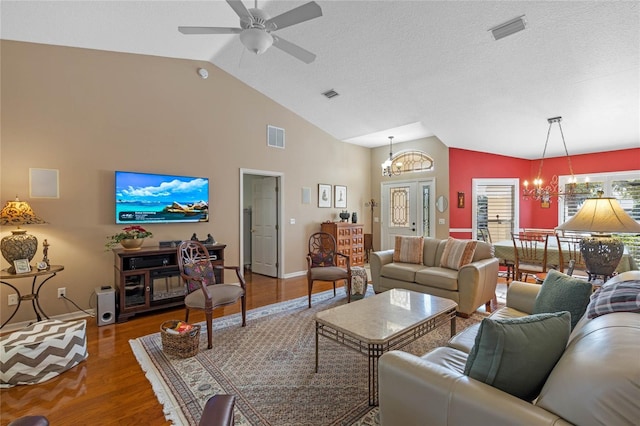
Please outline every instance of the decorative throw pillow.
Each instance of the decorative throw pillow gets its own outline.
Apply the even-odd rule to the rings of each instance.
[[[469,354],[465,368],[464,374],[527,401],[531,401],[538,396],[547,378],[564,351],[570,334],[570,315],[567,311],[558,313],[530,315],[525,317],[496,319],[486,318],[482,320],[472,349]]]
[[[583,315],[586,310],[590,297],[593,291],[591,283],[582,279],[572,277],[555,270],[550,270],[544,280],[534,304],[533,314],[566,311],[570,312],[571,316],[571,331]]]
[[[477,246],[477,240],[460,240],[449,237],[446,243],[441,259],[440,266],[445,268],[458,270],[465,265],[471,263]]]
[[[619,312],[631,312],[640,313],[640,280],[630,280],[628,281],[623,281],[610,284],[605,284],[596,292],[591,296],[591,300],[587,309],[587,315],[589,319],[610,313]]]
[[[423,253],[424,239],[422,236],[418,237],[410,236],[396,236],[393,257],[393,262],[399,262],[419,264],[423,263]]]
[[[184,264],[184,273],[190,276],[201,277],[204,279],[206,285],[211,285],[216,283],[216,280],[213,268],[209,260],[201,260],[191,264]],[[188,292],[190,293],[196,290],[201,288],[199,281],[194,280],[190,280],[187,282]]]

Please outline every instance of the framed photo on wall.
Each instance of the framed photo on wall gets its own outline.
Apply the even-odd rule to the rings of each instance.
[[[318,207],[323,208],[330,208],[331,206],[332,185],[326,184],[318,184]]]
[[[346,208],[347,206],[347,186],[335,185],[334,204],[336,209],[337,208]]]

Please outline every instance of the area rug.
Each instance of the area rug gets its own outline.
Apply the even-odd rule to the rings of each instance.
[[[346,303],[345,291],[340,287],[335,298],[332,290],[313,295],[312,308],[308,309],[307,296],[247,312],[247,324],[245,328],[240,327],[240,314],[214,319],[213,330],[213,348],[208,350],[203,324],[198,355],[185,359],[169,356],[163,353],[160,332],[129,341],[132,349],[163,407],[166,418],[176,425],[197,425],[208,397],[218,393],[236,395],[235,425],[356,425],[360,426],[377,425],[377,408],[368,407],[368,363],[366,357],[329,340],[320,337],[320,370],[315,374],[315,326],[313,317],[316,312]],[[422,354],[435,347],[444,345],[449,338],[449,327],[444,325],[402,349],[417,354]],[[478,312],[468,319],[457,318],[457,327],[459,331],[481,320],[484,315]],[[370,287],[367,297],[373,295]]]

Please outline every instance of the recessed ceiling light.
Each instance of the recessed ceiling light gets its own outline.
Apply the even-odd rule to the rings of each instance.
[[[496,26],[490,29],[496,41],[520,31],[524,30],[526,27],[526,20],[524,19],[525,15],[522,15],[518,17],[506,22]]]

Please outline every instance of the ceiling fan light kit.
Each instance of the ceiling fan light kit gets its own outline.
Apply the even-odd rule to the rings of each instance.
[[[179,26],[178,30],[184,35],[221,34],[240,34],[240,41],[250,51],[256,54],[262,54],[272,45],[306,63],[314,62],[316,55],[280,37],[274,36],[272,32],[322,16],[322,11],[319,5],[313,1],[307,3],[271,18],[263,11],[257,8],[257,0],[255,2],[256,7],[248,10],[241,0],[226,0],[240,19],[240,28]]]
[[[255,28],[244,29],[240,34],[240,39],[243,45],[250,51],[256,54],[261,54],[265,52],[273,43],[273,37],[268,33],[263,30]]]

